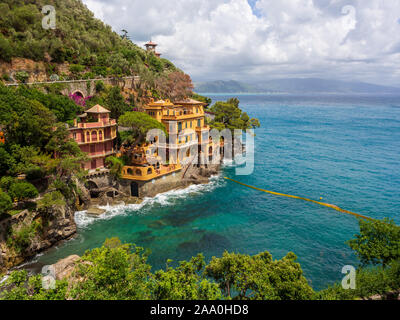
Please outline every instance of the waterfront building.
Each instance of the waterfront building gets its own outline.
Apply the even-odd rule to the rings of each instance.
[[[99,105],[96,105],[74,120],[74,125],[68,129],[70,133],[70,137],[76,141],[83,152],[87,153],[90,159],[91,160],[84,164],[84,169],[89,170],[93,170],[100,169],[105,167],[105,159],[109,156],[115,155],[116,153],[115,145],[117,136],[117,125],[116,120],[110,118],[110,111]]]
[[[129,154],[131,165],[124,167],[122,177],[126,179],[142,181],[151,180],[167,174],[181,170],[183,163],[188,164],[194,160],[193,148],[197,149],[198,159],[198,163],[204,163],[206,157],[211,158],[216,146],[212,142],[209,136],[210,127],[206,125],[204,108],[207,104],[191,99],[184,99],[173,103],[169,100],[162,100],[156,101],[152,100],[144,109],[146,113],[158,121],[164,124],[168,133],[166,144],[159,141],[151,141],[134,147],[133,150],[121,150],[122,154]],[[169,164],[162,164],[162,158],[156,153],[152,153],[154,143],[157,143],[158,150],[165,152]],[[180,150],[184,150],[183,156],[179,159]]]
[[[162,56],[161,55],[160,53],[156,52],[156,47],[159,45],[151,41],[149,41],[149,42],[145,44],[146,49],[148,52],[152,52],[153,53],[158,57]]]

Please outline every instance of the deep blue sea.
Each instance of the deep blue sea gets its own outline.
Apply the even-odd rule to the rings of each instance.
[[[209,185],[191,187],[185,190],[175,191],[160,195],[153,199],[146,199],[142,205],[120,208],[109,208],[109,212],[102,218],[91,218],[82,213],[75,215],[80,229],[78,237],[38,258],[40,264],[49,264],[71,254],[83,254],[85,250],[100,246],[107,237],[119,237],[122,241],[136,244],[153,250],[149,260],[155,269],[164,268],[166,259],[185,260],[202,251],[208,260],[213,256],[221,256],[224,250],[253,254],[267,250],[278,260],[291,251],[297,255],[306,276],[315,289],[321,289],[343,278],[341,271],[344,265],[357,265],[357,260],[345,243],[359,231],[357,218],[312,203],[275,196],[249,189],[222,179],[226,176],[257,187],[283,193],[296,195],[323,201],[374,218],[390,217],[400,224],[400,96],[355,96],[335,95],[313,96],[273,95],[211,95],[212,101],[221,101],[233,96],[240,98],[240,107],[251,116],[259,119],[262,127],[256,130],[255,145],[255,172],[248,176],[235,176],[235,166],[226,166],[220,177],[215,177]]]

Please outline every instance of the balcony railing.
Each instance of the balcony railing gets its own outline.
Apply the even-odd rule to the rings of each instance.
[[[162,165],[158,168],[154,168],[153,166],[142,167],[136,166],[127,166],[123,167],[122,172],[122,179],[142,181],[149,181],[181,170],[182,168],[180,164],[174,164],[170,165]]]
[[[79,126],[72,128],[84,128],[82,129],[89,128],[95,128],[112,126],[117,125],[116,120],[113,119],[109,121],[92,122],[86,123],[80,123],[76,124]]]

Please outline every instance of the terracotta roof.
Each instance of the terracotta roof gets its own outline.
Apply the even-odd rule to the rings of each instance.
[[[148,46],[157,46],[157,44],[151,41],[150,41],[144,45]]]
[[[99,105],[96,105],[90,109],[85,112],[87,113],[110,113],[110,111]]]

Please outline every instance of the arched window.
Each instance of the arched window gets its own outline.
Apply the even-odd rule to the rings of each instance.
[[[149,168],[147,171],[148,176],[149,175],[152,174],[153,170],[152,172],[152,168]]]
[[[92,139],[92,142],[96,142],[97,140],[97,132],[96,131],[92,131],[91,135]]]
[[[136,175],[141,176],[142,175],[142,171],[139,169],[138,168],[135,172]]]
[[[129,175],[133,175],[133,171],[130,167],[129,169],[128,167],[127,172]]]
[[[102,141],[103,139],[103,132],[101,131],[99,131],[99,141]]]
[[[86,134],[86,142],[90,142],[90,134],[88,131]]]

